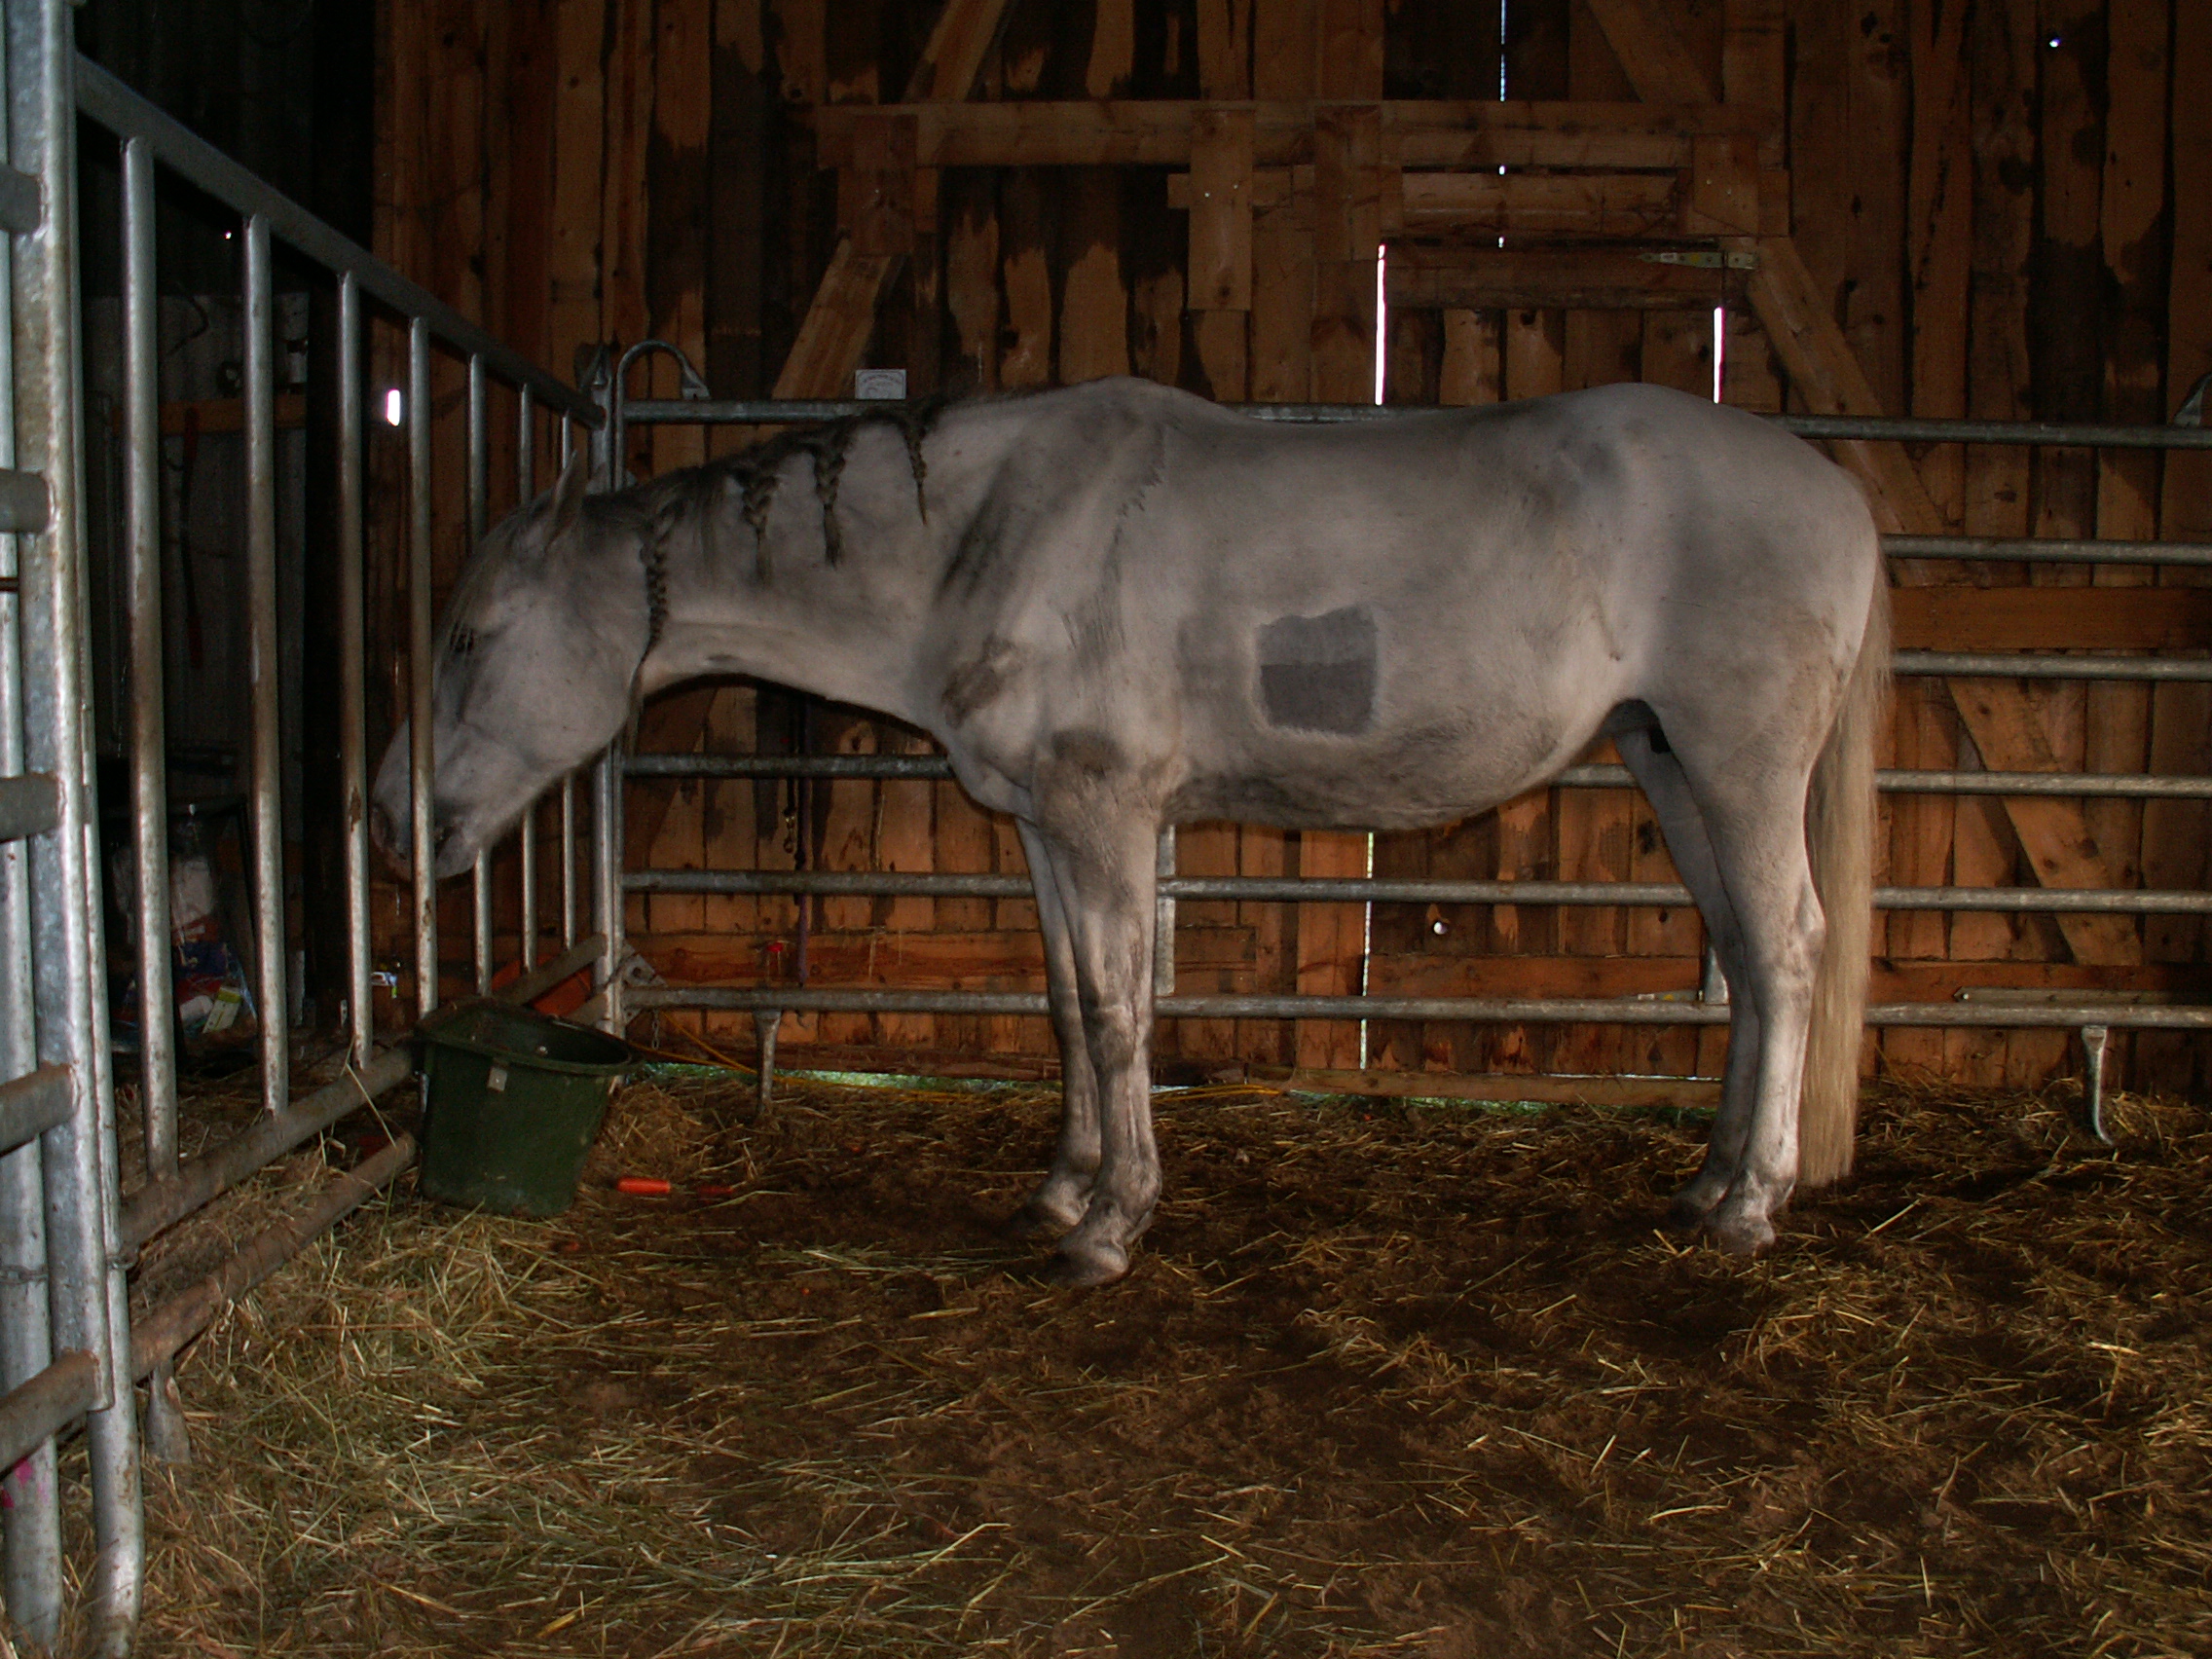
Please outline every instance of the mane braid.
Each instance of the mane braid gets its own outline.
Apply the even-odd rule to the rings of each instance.
[[[911,402],[889,403],[883,408],[803,428],[784,431],[709,467],[716,480],[735,481],[741,490],[743,516],[756,536],[756,579],[765,584],[773,572],[766,530],[784,461],[803,453],[813,463],[817,496],[822,507],[826,563],[834,567],[841,561],[844,545],[834,510],[848,452],[862,427],[872,422],[894,425],[903,437],[915,486],[918,513],[927,523],[925,440],[952,397],[940,393]]]

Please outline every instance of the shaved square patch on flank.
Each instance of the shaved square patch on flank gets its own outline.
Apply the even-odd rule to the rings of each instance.
[[[1376,629],[1372,611],[1364,606],[1346,607],[1314,617],[1285,616],[1261,627],[1258,638],[1262,701],[1271,724],[1293,729],[1343,734],[1363,732],[1372,727],[1377,657]]]

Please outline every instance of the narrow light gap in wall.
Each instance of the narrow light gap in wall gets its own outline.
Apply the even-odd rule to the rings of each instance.
[[[386,424],[395,427],[404,424],[404,395],[398,387],[390,387],[386,390],[384,398],[383,415]]]
[[[1386,243],[1379,243],[1375,278],[1375,317],[1373,379],[1373,402],[1379,406],[1385,402],[1387,357]]]
[[[1726,312],[1724,307],[1716,306],[1713,312],[1713,400],[1717,403],[1723,401]]]

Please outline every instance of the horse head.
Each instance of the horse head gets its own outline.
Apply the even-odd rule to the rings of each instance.
[[[485,537],[451,597],[435,656],[432,697],[433,784],[430,819],[436,877],[466,869],[551,782],[605,749],[625,720],[650,626],[645,581],[633,566],[623,583],[610,582],[612,549],[635,540],[585,498],[587,473],[580,458],[571,461],[553,492],[509,516]],[[372,793],[371,830],[379,845],[402,864],[413,858],[409,723],[402,722],[383,758]]]

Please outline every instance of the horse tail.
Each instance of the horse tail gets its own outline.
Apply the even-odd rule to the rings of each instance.
[[[1838,713],[1811,777],[1807,806],[1807,834],[1813,881],[1826,919],[1825,941],[1814,985],[1800,1106],[1799,1185],[1809,1188],[1826,1185],[1852,1169],[1863,1020],[1870,968],[1873,834],[1875,824],[1874,741],[1886,710],[1892,658],[1891,605],[1887,581],[1878,565],[1861,648]]]

